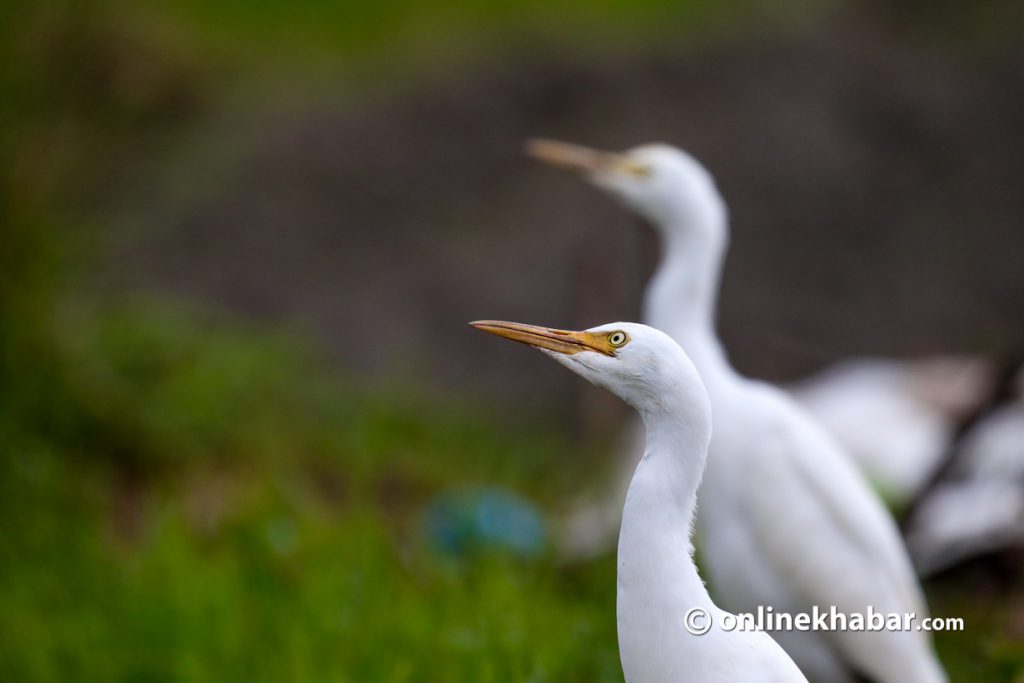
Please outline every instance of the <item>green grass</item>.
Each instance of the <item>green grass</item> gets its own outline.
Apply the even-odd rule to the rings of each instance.
[[[0,627],[7,635],[0,646],[0,679],[21,681],[248,680],[360,681],[449,680],[616,680],[611,583],[606,567],[562,576],[547,563],[523,564],[495,555],[454,562],[434,555],[414,539],[402,540],[381,512],[372,507],[323,501],[311,485],[276,479],[249,482],[243,501],[212,524],[195,507],[203,504],[186,494],[146,496],[137,539],[119,538],[101,500],[82,506],[62,495],[31,501],[64,509],[59,518],[48,520],[39,507],[17,527],[22,539],[5,545],[2,575],[6,596]]]

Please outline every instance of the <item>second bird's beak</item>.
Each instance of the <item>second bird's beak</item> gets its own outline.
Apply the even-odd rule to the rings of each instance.
[[[469,324],[477,329],[535,347],[567,355],[571,355],[585,351],[593,351],[613,357],[615,349],[609,343],[607,338],[583,331],[568,331],[504,321],[476,321]]]
[[[623,164],[624,159],[622,155],[610,152],[605,152],[577,145],[546,139],[532,139],[527,141],[525,151],[527,155],[544,163],[560,168],[583,173],[592,173],[611,170]]]

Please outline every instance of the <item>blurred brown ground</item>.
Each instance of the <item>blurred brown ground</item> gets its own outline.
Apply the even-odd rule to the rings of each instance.
[[[907,44],[868,22],[833,22],[828,32],[668,52],[641,58],[501,66],[461,80],[357,104],[327,98],[307,108],[254,113],[251,121],[216,132],[223,156],[184,199],[159,186],[134,195],[110,252],[115,287],[180,293],[263,319],[313,329],[343,366],[374,379],[416,376],[443,388],[552,404],[572,391],[571,377],[556,370],[542,373],[524,350],[480,339],[464,323],[487,316],[576,328],[638,316],[641,292],[657,256],[653,236],[611,201],[576,179],[534,165],[520,154],[525,137],[540,135],[611,148],[662,140],[689,149],[712,170],[730,207],[733,240],[724,280],[720,326],[737,366],[755,376],[787,380],[852,354],[911,356],[943,351],[1002,352],[1024,335],[1024,43],[992,54],[964,55]]]

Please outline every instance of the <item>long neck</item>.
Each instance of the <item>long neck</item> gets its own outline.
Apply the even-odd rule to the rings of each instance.
[[[684,400],[667,401],[656,411],[642,414],[646,433],[645,453],[633,477],[624,506],[618,553],[620,625],[630,624],[630,628],[645,630],[662,617],[668,620],[679,618],[676,610],[682,607],[709,606],[710,600],[693,562],[690,538],[696,503],[696,495],[706,459],[707,433],[700,433],[689,426],[696,422],[682,413],[682,407],[690,403]],[[631,605],[652,605],[652,609],[665,611],[664,615],[633,610]]]
[[[669,334],[684,348],[703,376],[730,372],[731,368],[715,331],[716,308],[721,271],[727,239],[726,217],[723,211],[714,211],[698,219],[718,223],[697,231],[682,223],[683,217],[666,219],[666,223],[658,226],[662,247],[661,261],[645,292],[644,303],[644,318],[646,323]]]

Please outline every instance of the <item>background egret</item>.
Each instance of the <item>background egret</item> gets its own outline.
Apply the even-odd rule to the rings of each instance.
[[[888,501],[899,507],[909,503],[941,463],[963,419],[982,404],[989,389],[992,371],[991,364],[980,358],[958,357],[939,357],[910,361],[887,359],[852,359],[838,363],[790,387],[792,394],[838,441]]]
[[[951,445],[942,471],[937,473],[930,489],[923,491],[913,507],[907,511],[905,523],[908,544],[921,574],[933,574],[971,557],[1021,545],[1024,541],[1024,371],[1016,364],[1006,382],[1007,386],[998,388],[1004,395],[998,396]]]

